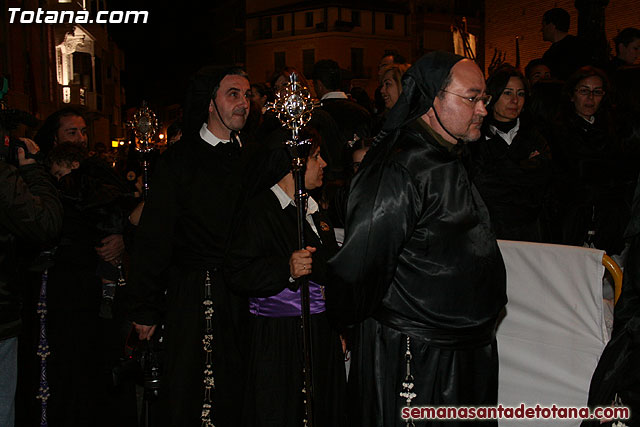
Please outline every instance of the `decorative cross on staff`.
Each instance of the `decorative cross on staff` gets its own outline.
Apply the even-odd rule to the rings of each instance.
[[[148,177],[149,169],[149,154],[152,150],[152,140],[156,133],[158,128],[158,122],[155,113],[147,107],[146,101],[143,101],[140,109],[135,113],[132,121],[127,123],[127,127],[132,128],[137,139],[136,148],[142,155],[143,187],[143,195],[146,200],[149,189],[149,181]]]

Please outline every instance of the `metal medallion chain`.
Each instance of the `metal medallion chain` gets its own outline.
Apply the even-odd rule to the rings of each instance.
[[[212,297],[212,286],[209,271],[207,271],[205,281],[205,294],[203,304],[205,319],[205,333],[202,341],[205,354],[204,383],[205,384],[203,406],[201,415],[202,427],[215,427],[211,419],[212,411],[212,391],[215,387],[212,365],[213,327],[213,322],[212,320],[214,312]]]
[[[411,341],[408,335],[406,341],[407,345],[405,353],[406,369],[406,375],[404,380],[402,384],[402,391],[400,394],[400,396],[406,399],[406,407],[410,407],[413,399],[417,396],[414,390],[414,378],[411,372],[411,364],[412,356],[410,347]],[[415,425],[412,418],[408,418],[406,422],[407,427],[415,427]]]

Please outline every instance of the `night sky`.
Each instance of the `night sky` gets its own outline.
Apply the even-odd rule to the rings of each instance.
[[[203,66],[229,64],[232,59],[228,53],[229,43],[226,26],[230,26],[231,1],[223,0],[214,1],[209,4],[199,2],[192,6],[196,2],[184,1],[139,1],[111,0],[108,4],[108,10],[149,10],[149,20],[147,24],[113,24],[109,26],[109,32],[113,39],[125,53],[125,72],[122,80],[126,93],[126,107],[138,107],[143,99],[147,100],[152,108],[174,104],[183,102],[184,96],[190,77]]]

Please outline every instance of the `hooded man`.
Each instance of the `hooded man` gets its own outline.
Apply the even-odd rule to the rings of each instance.
[[[180,426],[232,426],[241,410],[244,373],[242,369],[242,337],[247,301],[230,293],[221,272],[224,254],[232,224],[244,197],[269,188],[286,172],[288,160],[283,149],[283,163],[270,163],[277,155],[265,157],[241,147],[238,134],[245,124],[249,110],[250,86],[246,72],[234,67],[199,76],[193,83],[190,94],[191,113],[205,121],[196,131],[185,134],[180,143],[170,147],[159,160],[153,175],[153,183],[141,217],[135,238],[129,288],[132,295],[131,317],[141,339],[149,339],[160,322],[164,324],[164,344],[166,355],[160,389],[160,415],[155,425]]]
[[[327,289],[327,300],[339,307],[334,313],[342,323],[359,323],[351,370],[351,386],[355,388],[359,413],[354,416],[364,426],[399,426],[407,424],[402,408],[406,406],[428,406],[493,405],[497,404],[498,364],[495,328],[497,317],[506,302],[504,265],[490,224],[486,207],[468,177],[459,156],[463,143],[477,140],[490,96],[486,95],[483,74],[472,61],[450,53],[434,52],[426,55],[404,74],[402,94],[389,116],[381,137],[365,158],[352,183],[348,205],[345,244],[329,264],[337,282]]]

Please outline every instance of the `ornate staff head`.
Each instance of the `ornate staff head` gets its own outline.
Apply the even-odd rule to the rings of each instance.
[[[311,120],[313,110],[320,105],[319,101],[312,98],[309,89],[300,82],[295,72],[289,76],[289,82],[277,91],[275,102],[266,104],[267,110],[275,112],[277,117],[282,124],[292,131],[292,139],[286,142],[294,158],[305,158],[303,153],[310,143],[310,140],[298,141],[299,131]]]
[[[158,122],[155,113],[147,107],[146,101],[142,101],[142,106],[134,115],[133,120],[126,125],[133,129],[136,137],[138,138],[139,144],[136,145],[139,151],[146,151],[150,149],[149,145],[152,143],[152,139],[156,134],[158,127]]]

